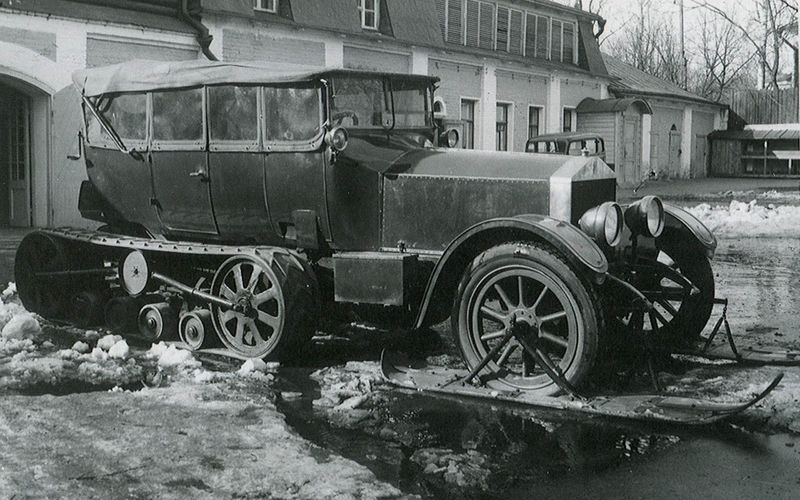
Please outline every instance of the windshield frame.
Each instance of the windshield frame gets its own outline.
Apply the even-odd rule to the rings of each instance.
[[[328,116],[327,121],[332,129],[340,125],[333,122],[333,115],[336,111],[335,102],[337,91],[337,85],[343,80],[351,80],[355,79],[380,81],[383,93],[382,100],[385,108],[380,113],[389,115],[391,122],[378,125],[351,125],[344,127],[350,130],[379,131],[389,132],[394,130],[415,131],[423,130],[428,131],[436,129],[433,108],[434,85],[429,82],[421,82],[416,86],[414,78],[404,78],[400,75],[347,74],[345,75],[333,75],[326,83],[327,90],[326,95]],[[397,127],[397,112],[395,102],[395,82],[401,80],[410,84],[409,90],[417,90],[424,91],[424,108],[425,124],[419,125]],[[386,116],[382,116],[382,121],[386,119]]]

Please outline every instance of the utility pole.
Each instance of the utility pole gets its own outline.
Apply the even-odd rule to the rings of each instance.
[[[684,12],[684,0],[679,0],[680,15],[679,16],[680,42],[680,46],[682,65],[682,81],[684,90],[688,90],[688,62],[686,57],[685,48]]]

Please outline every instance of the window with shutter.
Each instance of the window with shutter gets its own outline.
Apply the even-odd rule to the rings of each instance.
[[[536,57],[543,58],[548,58],[549,36],[549,31],[550,25],[549,18],[541,16],[537,16],[536,49]]]
[[[501,51],[509,51],[509,9],[504,7],[498,6],[497,11],[497,27],[496,31],[497,35],[496,50]]]
[[[440,29],[444,40],[447,40],[447,6],[448,0],[436,0],[436,4],[437,14],[439,18]]]
[[[557,20],[553,20],[552,23],[551,51],[551,60],[556,61],[561,61],[562,51],[562,22]]]
[[[479,7],[480,3],[476,0],[467,0],[466,5],[467,5],[466,22],[466,46],[479,47]]]
[[[575,28],[573,23],[564,23],[563,28],[563,61],[569,63],[575,63]]]
[[[495,8],[494,4],[483,2],[479,2],[479,18],[480,22],[479,31],[479,44],[480,48],[494,50],[494,22]]]
[[[511,10],[510,18],[509,39],[509,53],[521,55],[523,52],[523,12],[521,11]]]
[[[447,17],[448,21],[447,34],[447,42],[462,44],[463,42],[463,31],[462,26],[463,12],[462,5],[464,0],[447,0]]]
[[[525,55],[529,57],[536,57],[536,27],[537,19],[535,15],[527,12],[525,42]]]

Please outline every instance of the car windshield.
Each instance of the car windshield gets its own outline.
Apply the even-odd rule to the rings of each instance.
[[[392,81],[383,78],[347,76],[335,79],[331,101],[331,121],[334,126],[341,125],[346,127],[363,128],[418,128],[431,126],[430,101],[430,88],[423,83],[399,79]]]

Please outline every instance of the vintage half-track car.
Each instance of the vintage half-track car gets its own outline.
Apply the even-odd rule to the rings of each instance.
[[[641,343],[642,332],[680,343],[698,335],[710,316],[715,286],[709,262],[717,245],[714,236],[692,215],[648,196],[623,209],[615,201],[615,175],[599,157],[469,151],[444,147],[458,142],[452,131],[435,129],[432,107],[436,77],[346,70],[278,70],[260,64],[195,61],[174,63],[135,61],[77,72],[74,79],[83,99],[84,127],[79,140],[88,178],[80,188],[79,208],[83,217],[103,224],[97,230],[43,229],[26,236],[18,251],[15,270],[19,294],[26,307],[46,317],[124,325],[129,317],[150,339],[166,338],[172,331],[194,350],[217,340],[238,356],[288,359],[312,335],[322,315],[357,314],[360,318],[416,330],[450,319],[467,367],[483,372],[488,384],[546,395],[585,381],[612,343]]]

